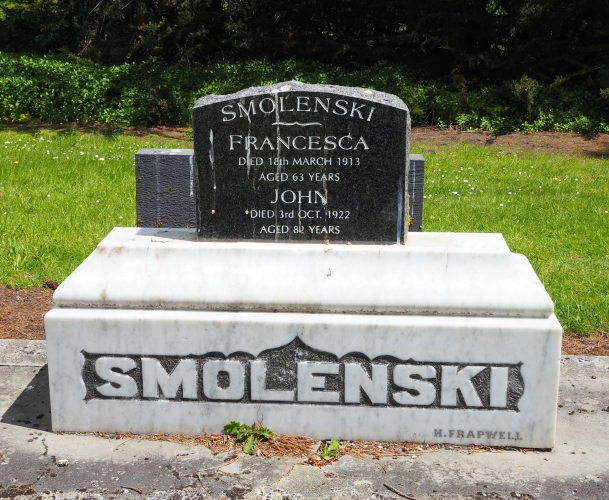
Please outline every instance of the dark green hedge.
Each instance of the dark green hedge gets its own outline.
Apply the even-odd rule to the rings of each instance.
[[[107,65],[155,60],[170,64],[186,64],[248,59],[309,60],[350,67],[371,66],[381,61],[422,69],[433,75],[498,80],[518,80],[525,74],[547,85],[565,78],[578,85],[592,77],[602,88],[609,85],[609,0],[266,0],[0,0],[0,52],[46,55],[70,54]]]
[[[33,122],[59,123],[76,121],[124,125],[184,125],[190,123],[190,110],[196,98],[209,94],[231,93],[247,87],[289,80],[373,88],[398,95],[408,104],[415,125],[430,124],[441,126],[458,125],[465,129],[480,129],[499,132],[512,130],[533,131],[609,132],[609,90],[590,87],[569,88],[558,85],[543,85],[526,76],[517,81],[484,85],[474,79],[455,83],[455,78],[433,79],[427,74],[401,65],[378,65],[357,70],[314,62],[288,60],[276,62],[261,60],[194,65],[168,65],[152,62],[112,66],[46,57],[0,53],[0,120],[6,123]]]

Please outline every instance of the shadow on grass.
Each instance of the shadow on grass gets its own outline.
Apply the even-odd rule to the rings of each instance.
[[[0,124],[0,131],[9,131],[30,133],[34,135],[42,133],[46,131],[54,131],[61,135],[69,135],[78,132],[99,135],[109,138],[125,135],[132,136],[139,138],[147,138],[154,136],[164,139],[190,141],[193,139],[192,128],[189,126],[160,126],[156,127],[136,126],[125,126],[75,122],[77,123],[55,124],[35,123],[13,124]]]
[[[605,159],[609,158],[609,141],[606,141],[608,134],[603,134],[587,132],[584,132],[579,135],[585,142],[589,144],[593,142],[600,143],[600,147],[597,147],[593,149],[583,149],[582,152],[583,155],[593,158]]]

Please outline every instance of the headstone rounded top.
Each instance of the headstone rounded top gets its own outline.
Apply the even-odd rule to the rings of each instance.
[[[407,195],[410,117],[407,106],[397,96],[368,89],[287,81],[261,87],[254,87],[229,95],[209,95],[198,100],[192,111],[196,174],[194,181],[197,198],[197,237],[206,241],[263,241],[373,243],[402,243],[406,240],[408,204]]]
[[[194,108],[237,99],[259,95],[279,93],[280,92],[294,92],[298,91],[316,93],[326,93],[361,99],[394,107],[399,109],[408,110],[406,104],[397,96],[387,93],[374,90],[356,87],[350,87],[322,84],[310,84],[292,80],[264,86],[256,87],[251,87],[232,94],[217,95],[213,94],[198,99],[195,104]]]

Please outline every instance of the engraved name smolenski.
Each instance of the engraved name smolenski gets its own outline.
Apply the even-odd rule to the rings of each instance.
[[[214,401],[244,403],[355,405],[456,409],[501,410],[518,411],[517,404],[525,389],[519,364],[494,364],[476,363],[468,364],[404,361],[389,355],[377,357],[371,360],[361,353],[351,353],[339,358],[331,354],[310,348],[298,338],[281,348],[264,351],[256,357],[248,353],[238,352],[225,356],[221,353],[211,352],[204,355],[179,357],[169,356],[118,355],[83,353],[85,360],[82,374],[87,390],[86,399],[127,399],[191,401]]]
[[[364,89],[287,82],[265,87],[251,88],[232,95],[208,96],[197,101],[192,113],[197,177],[197,235],[201,240],[235,240],[314,241],[386,243],[403,242],[405,236],[406,190],[409,145],[408,140],[410,125],[408,109],[400,99],[392,95]]]

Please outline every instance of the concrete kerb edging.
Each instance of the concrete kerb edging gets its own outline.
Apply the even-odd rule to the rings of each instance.
[[[221,466],[226,454],[212,455],[207,448],[167,442],[101,439],[93,435],[57,434],[51,432],[48,396],[44,341],[0,340],[0,481],[4,489],[29,485],[34,493],[28,493],[22,498],[108,498],[109,493],[120,498],[230,498],[282,500],[289,498],[399,498],[383,485],[387,484],[416,499],[513,498],[557,499],[568,498],[609,499],[609,358],[593,356],[562,356],[556,439],[556,447],[550,452],[513,451],[494,449],[469,454],[466,448],[449,449],[417,456],[391,457],[381,459],[345,457],[321,469],[289,457],[270,458],[239,455],[238,460]],[[197,479],[197,470],[206,471]]]
[[[31,367],[43,366],[47,363],[46,352],[46,341],[42,340],[29,340],[7,339],[0,339],[0,366],[33,366]]]

